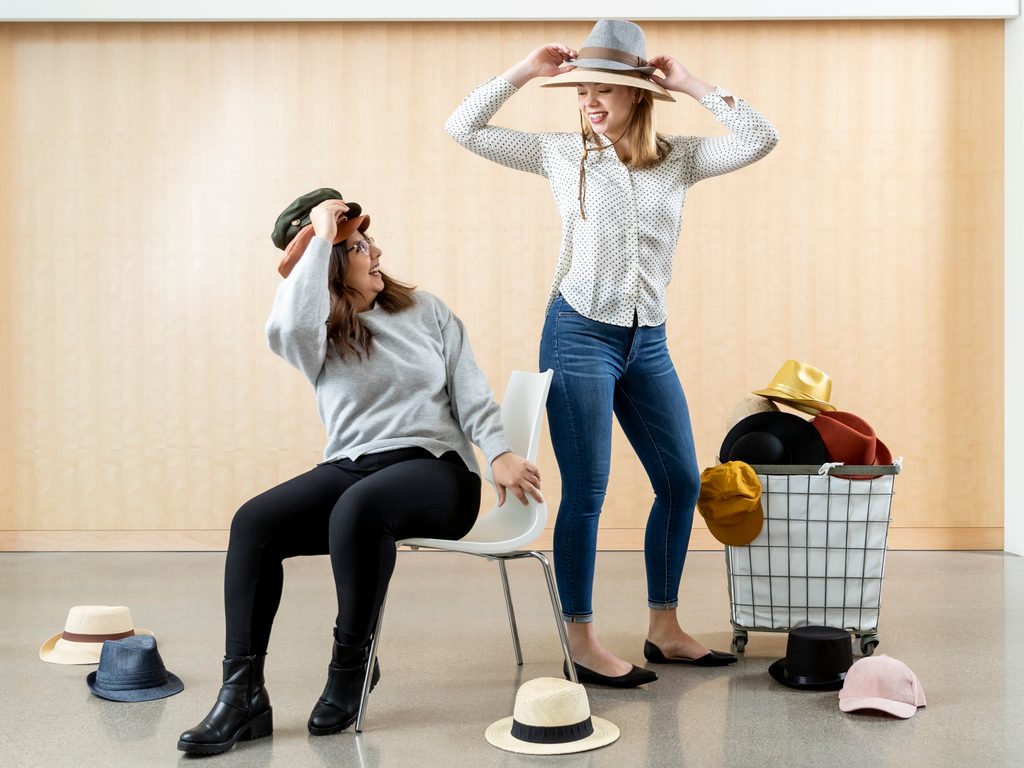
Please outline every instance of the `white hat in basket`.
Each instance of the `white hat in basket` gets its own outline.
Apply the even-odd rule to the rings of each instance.
[[[488,727],[484,735],[492,745],[508,751],[527,754],[546,755],[574,753],[605,746],[617,740],[620,734],[618,727],[606,720],[591,715],[586,691],[581,684],[558,678],[542,677],[527,681],[520,686],[516,697],[513,716],[501,719]]]
[[[60,664],[98,664],[103,644],[107,640],[116,640],[135,635],[153,635],[147,630],[134,628],[130,610],[124,606],[85,605],[72,607],[69,611],[63,632],[58,633],[43,643],[39,650],[39,657],[44,661]]]

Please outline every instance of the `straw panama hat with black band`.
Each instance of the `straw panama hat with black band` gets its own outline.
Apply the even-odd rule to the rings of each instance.
[[[672,102],[676,101],[667,90],[649,78],[656,69],[647,62],[645,36],[641,27],[633,22],[615,19],[600,19],[595,25],[579,50],[577,58],[565,63],[573,65],[576,69],[554,76],[540,87],[573,87],[581,83],[598,83],[629,86],[653,92],[654,99]]]
[[[108,640],[116,640],[137,635],[153,635],[149,630],[135,628],[129,608],[125,606],[83,605],[70,608],[63,631],[54,635],[44,642],[39,650],[39,657],[44,661],[60,664],[99,664],[103,643]]]
[[[611,744],[619,738],[619,728],[605,719],[591,715],[588,698],[583,685],[559,678],[541,677],[526,681],[520,686],[516,696],[513,716],[496,721],[485,730],[487,742],[503,750],[525,754],[544,755],[568,754],[590,750]]]

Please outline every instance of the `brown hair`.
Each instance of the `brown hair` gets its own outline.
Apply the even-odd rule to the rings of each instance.
[[[344,279],[349,262],[346,251],[348,241],[346,240],[333,246],[329,264],[328,284],[331,298],[331,307],[327,321],[327,340],[332,343],[342,359],[352,353],[361,360],[365,354],[368,358],[372,349],[372,334],[360,320],[356,308],[356,301],[359,295],[355,290],[345,284]],[[394,280],[381,272],[384,287],[375,300],[375,305],[392,314],[400,312],[416,303],[415,287]]]

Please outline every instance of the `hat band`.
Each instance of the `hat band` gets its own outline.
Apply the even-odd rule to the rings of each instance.
[[[119,672],[113,675],[108,675],[99,670],[96,676],[95,683],[97,687],[110,691],[139,690],[161,686],[168,682],[168,676],[165,670],[156,670],[137,673],[131,673]]]
[[[577,59],[602,59],[614,61],[634,67],[646,67],[650,66],[648,62],[640,56],[616,49],[599,47],[586,47],[579,50]]]
[[[844,680],[846,676],[846,672],[841,672],[836,675],[831,677],[811,676],[790,675],[787,668],[786,673],[786,678],[790,681],[802,685],[806,685],[829,684],[834,683],[838,680]]]
[[[543,744],[552,744],[572,742],[581,740],[593,734],[595,730],[589,715],[586,719],[577,723],[563,726],[532,726],[521,723],[513,718],[511,736],[521,741]]]
[[[117,640],[136,635],[133,629],[125,632],[110,634],[82,634],[65,631],[62,632],[61,639],[71,642],[86,643],[100,643],[109,640]]]
[[[767,388],[770,390],[777,390],[795,399],[816,402],[828,402],[824,400],[820,400],[807,392],[793,388],[781,383],[773,383]]]

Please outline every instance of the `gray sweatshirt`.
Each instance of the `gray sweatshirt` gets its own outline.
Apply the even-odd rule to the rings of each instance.
[[[328,278],[330,243],[315,236],[289,276],[279,285],[265,329],[271,350],[299,369],[314,386],[320,417],[327,434],[324,462],[342,458],[354,459],[364,454],[409,447],[422,447],[437,456],[455,449],[471,471],[481,474],[469,439],[479,445],[488,462],[509,449],[502,427],[500,411],[486,378],[475,361],[463,323],[440,298],[418,289],[414,306],[392,315],[377,306],[358,316],[374,337],[370,357],[349,355],[343,361],[325,335],[330,305]]]

